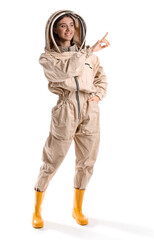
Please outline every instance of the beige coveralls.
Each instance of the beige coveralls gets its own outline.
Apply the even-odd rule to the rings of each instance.
[[[73,139],[74,139],[76,160],[74,182],[74,187],[80,189],[85,189],[92,175],[94,166],[98,152],[100,140],[100,111],[98,103],[95,101],[86,101],[96,94],[101,100],[106,96],[107,83],[106,76],[98,58],[95,54],[91,53],[88,46],[85,46],[86,30],[86,25],[82,17],[71,11],[61,10],[51,15],[46,24],[46,43],[45,52],[40,55],[39,62],[43,67],[44,73],[48,81],[48,87],[51,92],[59,96],[57,103],[51,110],[51,121],[49,135],[47,138],[43,148],[42,159],[43,163],[40,170],[34,189],[38,191],[44,191],[46,190],[51,179],[64,159],[68,151]],[[76,30],[73,39],[73,45],[68,48],[57,45],[53,36],[53,25],[56,19],[66,13],[71,13],[75,21],[75,28]]]

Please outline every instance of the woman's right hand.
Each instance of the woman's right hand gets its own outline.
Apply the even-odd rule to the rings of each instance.
[[[107,32],[104,37],[100,40],[99,40],[90,48],[91,52],[95,52],[100,50],[104,48],[109,46],[110,45],[111,45],[107,39],[105,39],[108,33],[109,32]],[[106,45],[101,46],[102,43],[105,43]]]

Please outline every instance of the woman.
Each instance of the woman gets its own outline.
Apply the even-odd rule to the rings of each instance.
[[[104,98],[106,94],[107,85],[106,76],[98,58],[98,57],[92,53],[98,51],[110,45],[110,44],[105,38],[108,33],[91,47],[85,45],[86,33],[86,24],[82,17],[72,11],[66,10],[60,10],[51,15],[47,22],[45,31],[46,41],[45,52],[40,55],[39,62],[43,67],[44,73],[48,81],[48,87],[51,92],[59,96],[57,103],[52,109],[51,120],[49,135],[46,140],[43,150],[42,157],[43,162],[34,188],[35,192],[35,210],[33,214],[32,226],[36,228],[44,227],[43,220],[41,216],[41,206],[45,192],[51,179],[54,175],[65,157],[73,139],[75,143],[76,163],[74,181],[74,193],[73,210],[72,215],[78,224],[83,225],[88,224],[88,219],[82,214],[82,203],[85,190],[93,171],[94,164],[96,160],[98,152],[100,137],[100,123],[99,121],[100,115],[98,102]],[[107,45],[100,46],[103,42]]]

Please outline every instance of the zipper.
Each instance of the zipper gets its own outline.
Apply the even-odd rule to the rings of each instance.
[[[80,120],[80,107],[79,94],[78,95],[79,89],[79,85],[77,77],[76,76],[74,77],[76,84],[77,88],[76,93],[76,97],[78,105],[78,117]]]

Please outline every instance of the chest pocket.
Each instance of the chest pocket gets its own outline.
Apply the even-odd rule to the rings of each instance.
[[[94,75],[93,72],[93,65],[92,67],[91,63],[85,62],[84,71],[85,76],[84,74],[85,81],[86,80],[89,84],[91,82],[92,84]]]
[[[91,69],[93,69],[91,65],[89,63],[85,63],[85,65],[86,65]]]
[[[90,64],[92,63],[85,62],[83,67],[78,77],[79,78],[79,82],[80,90],[83,89],[83,91],[87,91],[87,88],[91,88],[89,87],[93,86],[94,75],[93,70],[94,70],[92,65]]]

